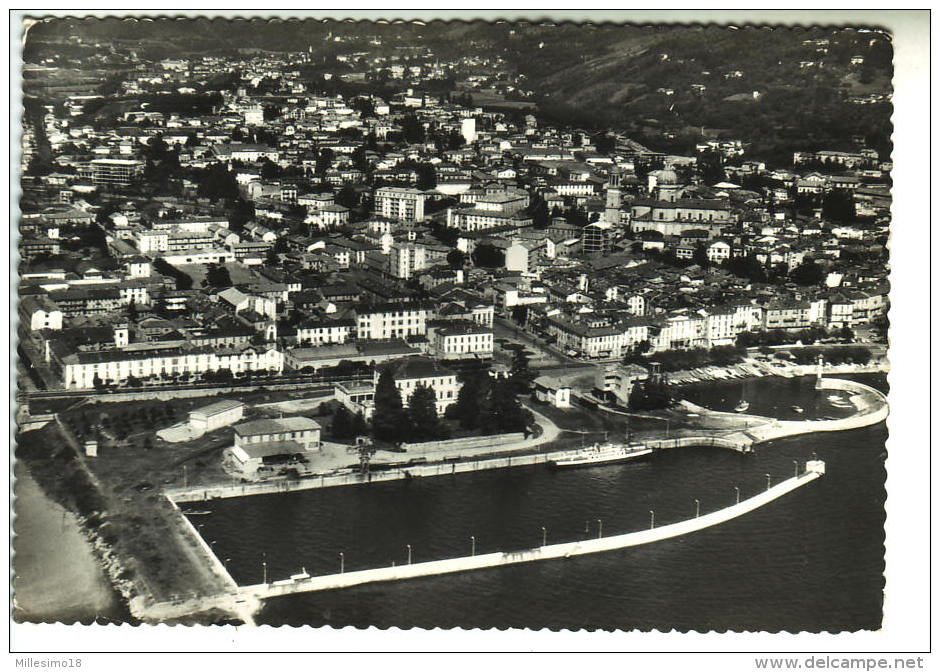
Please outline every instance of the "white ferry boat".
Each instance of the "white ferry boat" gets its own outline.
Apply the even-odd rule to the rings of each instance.
[[[604,443],[562,453],[549,461],[553,467],[572,467],[621,462],[641,457],[652,453],[652,449],[642,444],[624,444]]]

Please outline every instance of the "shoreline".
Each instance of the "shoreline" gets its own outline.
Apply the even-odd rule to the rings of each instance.
[[[764,416],[735,414],[699,407],[687,402],[681,402],[690,407],[694,406],[705,415],[744,423],[744,427],[690,430],[683,436],[649,437],[636,441],[655,450],[704,445],[723,448],[743,453],[752,452],[754,445],[790,436],[827,431],[841,431],[878,423],[886,418],[889,410],[886,396],[863,383],[835,378],[821,378],[822,389],[839,389],[856,393],[851,397],[857,413],[838,420],[814,420],[786,421]],[[331,487],[351,486],[424,477],[436,477],[472,472],[544,464],[561,455],[565,450],[499,456],[491,455],[463,461],[443,461],[371,472],[366,479],[359,473],[323,474],[296,480],[274,480],[261,482],[164,489],[163,494],[172,504],[205,502],[215,499],[244,497],[269,494],[280,494]],[[629,415],[628,411],[598,406],[602,412]],[[874,407],[860,407],[861,399],[874,397]]]
[[[81,518],[50,498],[43,490],[26,465],[19,461],[14,467],[14,511],[12,548],[13,552],[13,617],[19,622],[39,623],[48,622],[120,622],[117,617],[126,617],[123,597],[115,588],[103,564],[102,559]]]
[[[114,495],[108,493],[90,470],[69,431],[57,421],[47,427],[17,434],[17,461],[25,468],[36,467],[34,478],[44,495],[71,513],[76,520],[78,531],[88,544],[99,569],[107,578],[113,591],[120,596],[121,621],[131,624],[162,622],[152,616],[152,608],[170,594],[172,588],[160,576],[161,567],[179,562],[173,576],[187,579],[179,589],[192,594],[216,594],[218,580],[205,563],[205,556],[198,558],[184,545],[194,543],[191,537],[182,538],[177,527],[183,524],[178,514],[166,515],[157,507],[149,518],[139,520],[162,521],[168,535],[162,548],[149,548],[150,555],[142,554],[141,543],[148,539],[135,539],[135,527],[129,527],[128,516],[135,515],[114,506]],[[211,607],[204,612],[193,610],[180,616],[189,624],[218,622],[230,618],[232,613],[225,610],[219,611]],[[166,499],[158,496],[154,501],[166,505]]]

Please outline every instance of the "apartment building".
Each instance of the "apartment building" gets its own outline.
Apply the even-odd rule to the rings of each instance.
[[[428,267],[428,258],[426,246],[410,242],[394,242],[389,249],[388,262],[388,272],[394,277],[401,279],[410,279],[416,277],[416,273]]]
[[[398,187],[381,187],[375,191],[375,206],[376,214],[389,219],[408,222],[419,222],[424,220],[425,193],[417,189]]]
[[[361,306],[356,308],[356,331],[358,339],[379,339],[404,338],[415,335],[425,335],[427,330],[427,320],[431,311],[427,305],[415,302],[391,302],[368,306]]]
[[[450,359],[470,357],[489,358],[493,356],[493,329],[475,322],[466,320],[450,320],[429,328],[429,339],[432,343],[436,356],[446,359]]]
[[[462,385],[457,379],[456,373],[431,359],[426,357],[418,356],[394,360],[376,369],[374,376],[374,381],[376,385],[382,372],[389,369],[406,406],[409,398],[419,384],[430,388],[434,391],[436,399],[436,409],[439,415],[443,415],[447,407],[456,402],[458,393]]]

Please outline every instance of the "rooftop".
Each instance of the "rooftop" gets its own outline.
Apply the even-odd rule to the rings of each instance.
[[[241,423],[234,427],[237,436],[251,436],[267,434],[275,434],[289,432],[320,430],[321,426],[315,421],[309,418],[301,416],[292,416],[283,418],[254,420]]]
[[[190,412],[190,414],[201,414],[207,416],[217,415],[240,407],[244,407],[244,403],[236,400],[222,400],[203,407],[201,407]]]

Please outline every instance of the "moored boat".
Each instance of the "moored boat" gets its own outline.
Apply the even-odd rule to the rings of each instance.
[[[734,411],[738,413],[741,413],[749,409],[749,402],[743,399],[735,406]]]
[[[586,466],[622,462],[638,458],[652,453],[652,449],[642,444],[621,444],[605,443],[565,452],[550,460],[549,464],[555,467],[567,467]]]

